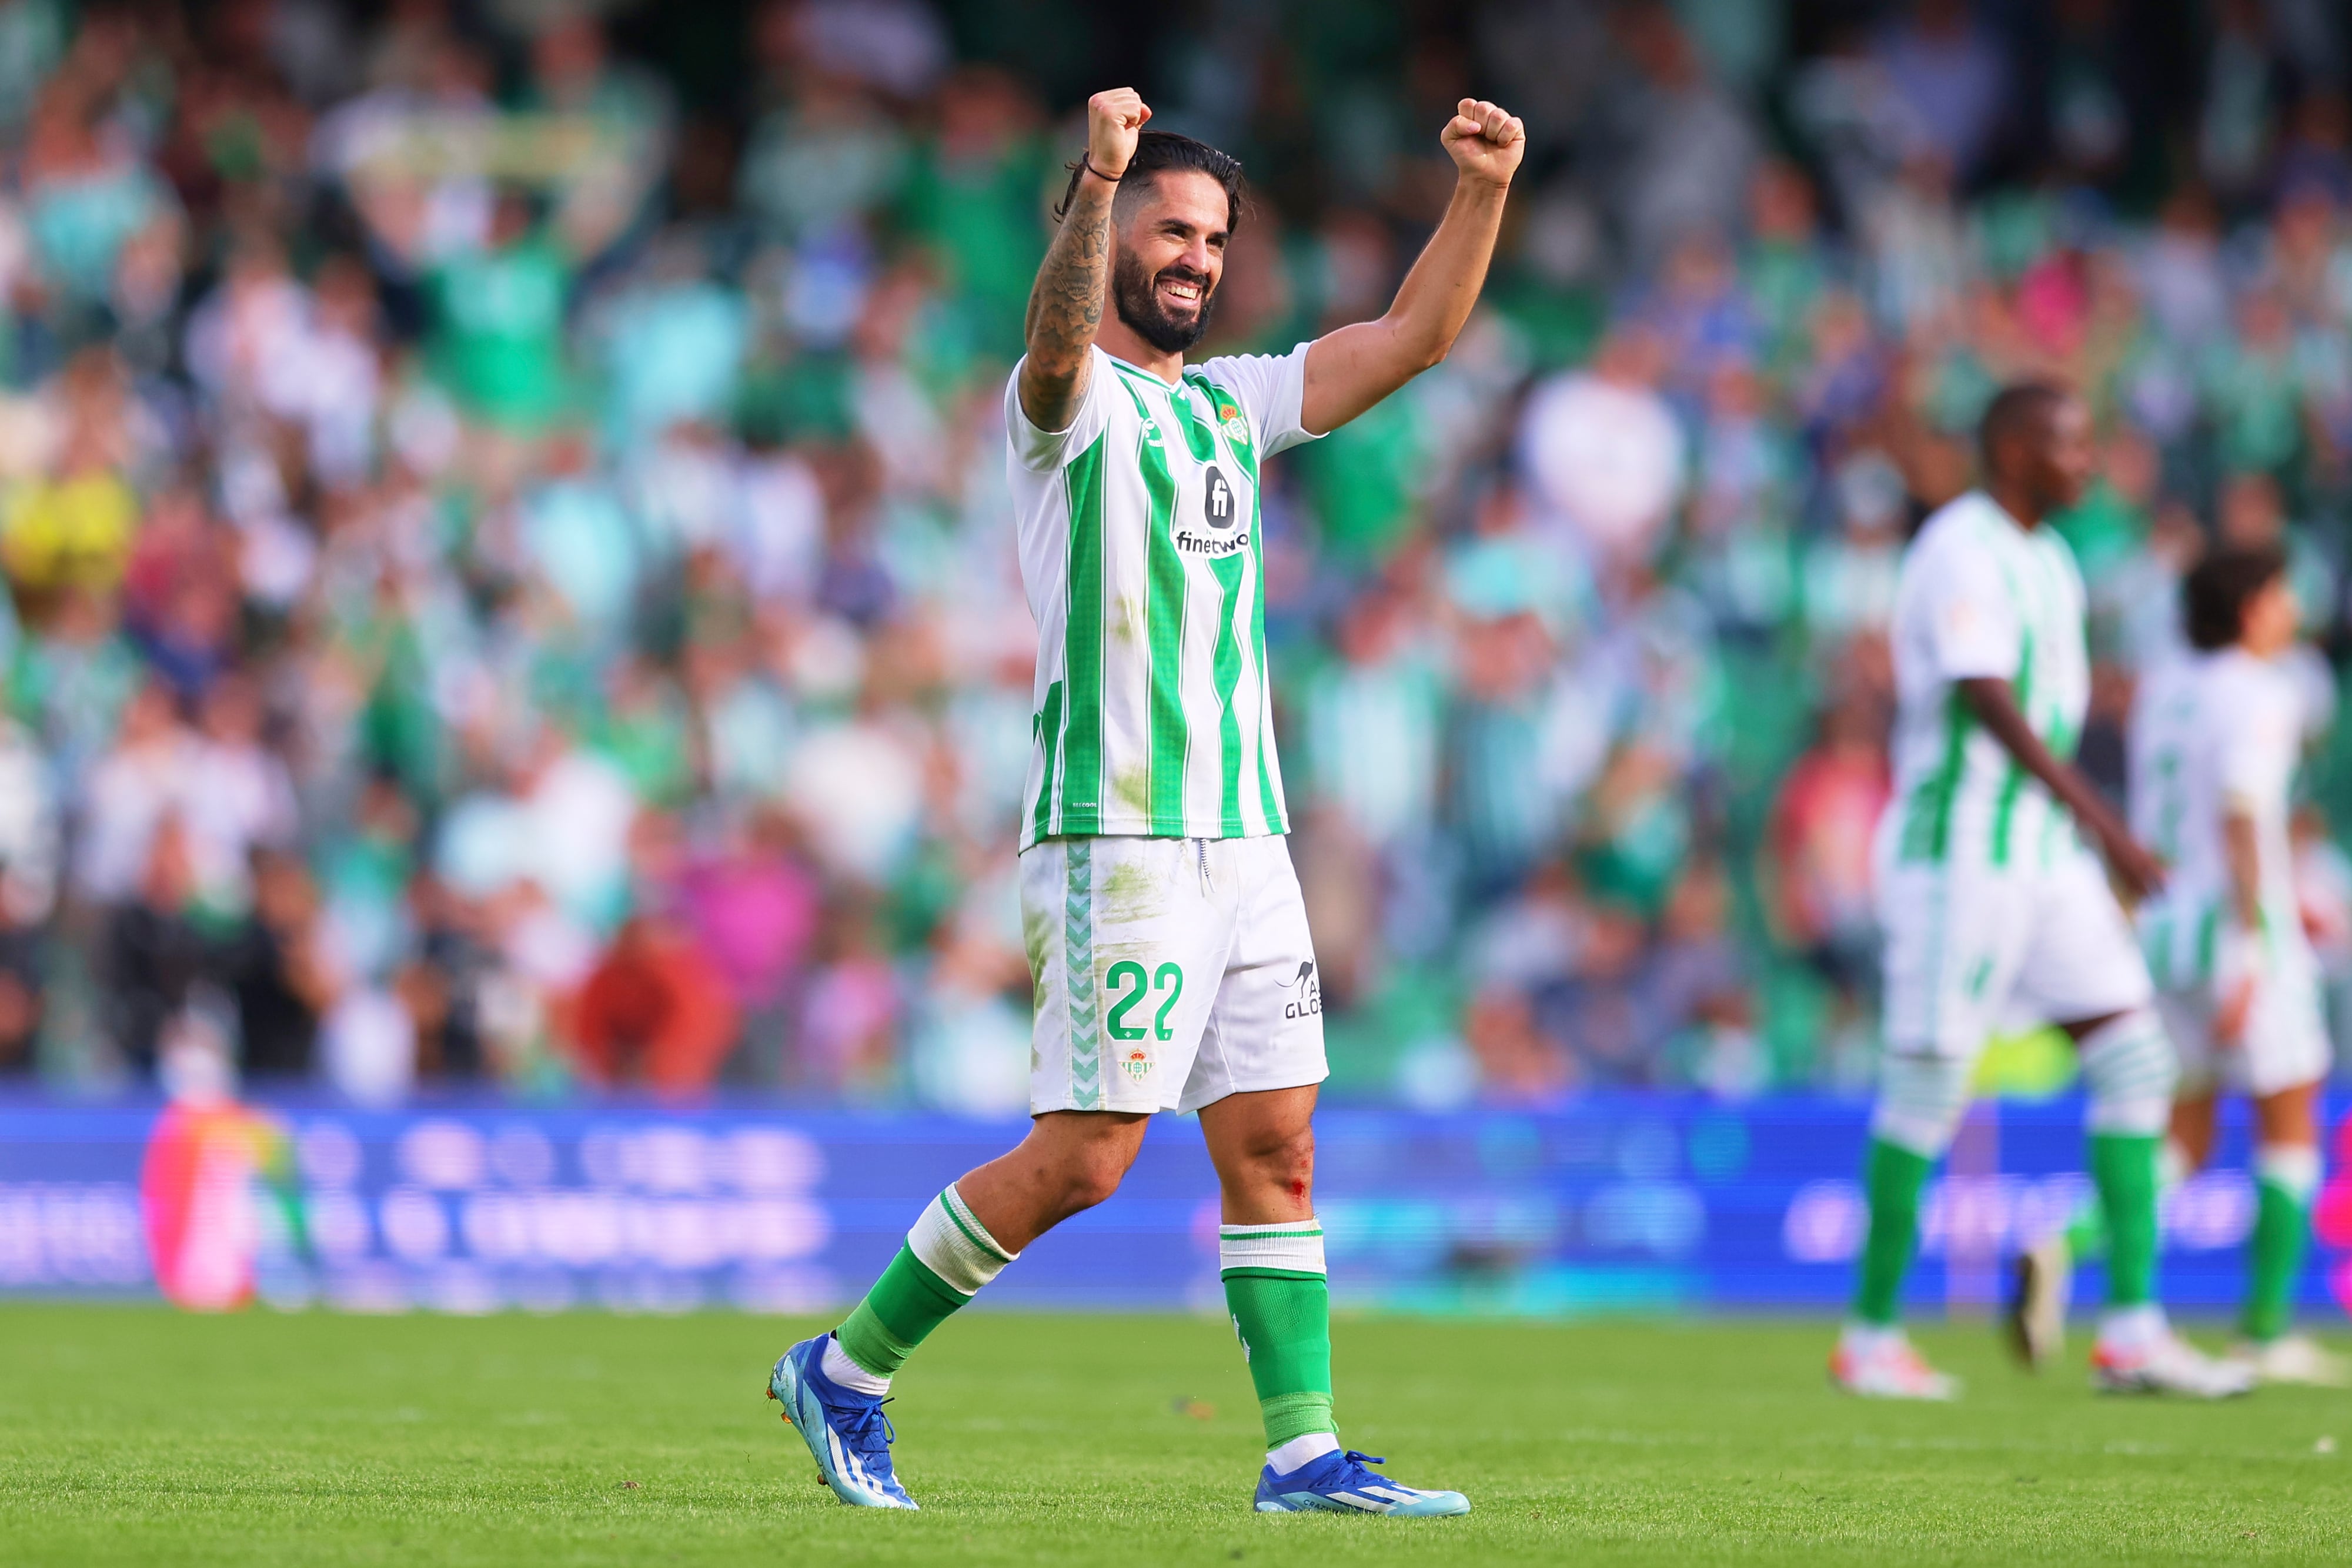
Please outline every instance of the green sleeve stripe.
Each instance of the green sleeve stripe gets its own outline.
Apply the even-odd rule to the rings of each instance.
[[[1091,833],[1097,830],[1100,816],[1103,700],[1103,651],[1105,462],[1106,431],[1064,472],[1070,522],[1067,606],[1065,629],[1066,721],[1058,831],[1065,833]]]

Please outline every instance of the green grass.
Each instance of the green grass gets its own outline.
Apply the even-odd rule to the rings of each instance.
[[[2077,1370],[2037,1381],[2009,1371],[1981,1328],[1926,1333],[1928,1348],[1971,1381],[1968,1400],[1951,1409],[1861,1406],[1823,1388],[1824,1327],[1772,1323],[1518,1325],[1343,1322],[1337,1332],[1345,1435],[1410,1482],[1465,1490],[1476,1511],[1450,1521],[1253,1515],[1246,1505],[1258,1460],[1254,1407],[1230,1333],[1213,1320],[971,1314],[944,1329],[901,1379],[899,1463],[926,1511],[909,1516],[844,1510],[814,1484],[807,1455],[761,1395],[767,1364],[802,1325],[751,1318],[177,1316],[152,1310],[18,1306],[0,1311],[0,1560],[9,1563],[2340,1563],[2352,1559],[2352,1396],[2281,1390],[2219,1408],[2094,1397]]]

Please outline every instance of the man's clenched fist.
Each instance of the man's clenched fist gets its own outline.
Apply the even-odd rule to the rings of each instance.
[[[1096,172],[1112,180],[1122,176],[1133,154],[1141,128],[1153,115],[1136,90],[1122,88],[1095,94],[1088,101],[1088,162]]]
[[[1476,176],[1499,185],[1508,184],[1525,152],[1526,138],[1523,122],[1490,101],[1462,99],[1456,112],[1441,134],[1441,141],[1464,175]]]

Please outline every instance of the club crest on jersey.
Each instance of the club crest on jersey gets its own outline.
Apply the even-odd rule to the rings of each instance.
[[[1120,1064],[1131,1080],[1139,1084],[1149,1076],[1152,1062],[1148,1051],[1141,1044],[1129,1047],[1120,1060]]]
[[[1223,434],[1231,441],[1245,443],[1249,440],[1249,430],[1238,409],[1231,403],[1221,401],[1215,406]]]

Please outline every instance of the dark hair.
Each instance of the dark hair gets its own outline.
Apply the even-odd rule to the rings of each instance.
[[[1997,445],[2011,435],[2024,430],[2034,421],[2043,417],[2073,395],[2067,388],[2054,382],[2036,379],[2014,382],[2005,387],[1991,399],[1980,418],[1978,434],[1979,455],[1990,470]]]
[[[1139,188],[1139,178],[1147,183],[1160,172],[1171,170],[1199,172],[1217,181],[1227,194],[1229,209],[1228,232],[1237,229],[1246,207],[1246,188],[1241,162],[1230,154],[1191,137],[1177,132],[1145,130],[1139,134],[1137,147],[1120,181],[1119,195]],[[1085,170],[1085,159],[1066,165],[1071,175],[1062,201],[1053,211],[1058,224],[1074,200]]]
[[[2218,549],[2206,554],[2188,574],[2181,588],[2186,635],[2193,647],[2208,653],[2231,646],[2242,636],[2244,612],[2251,600],[2284,575],[2288,565],[2284,549],[2274,544]]]

